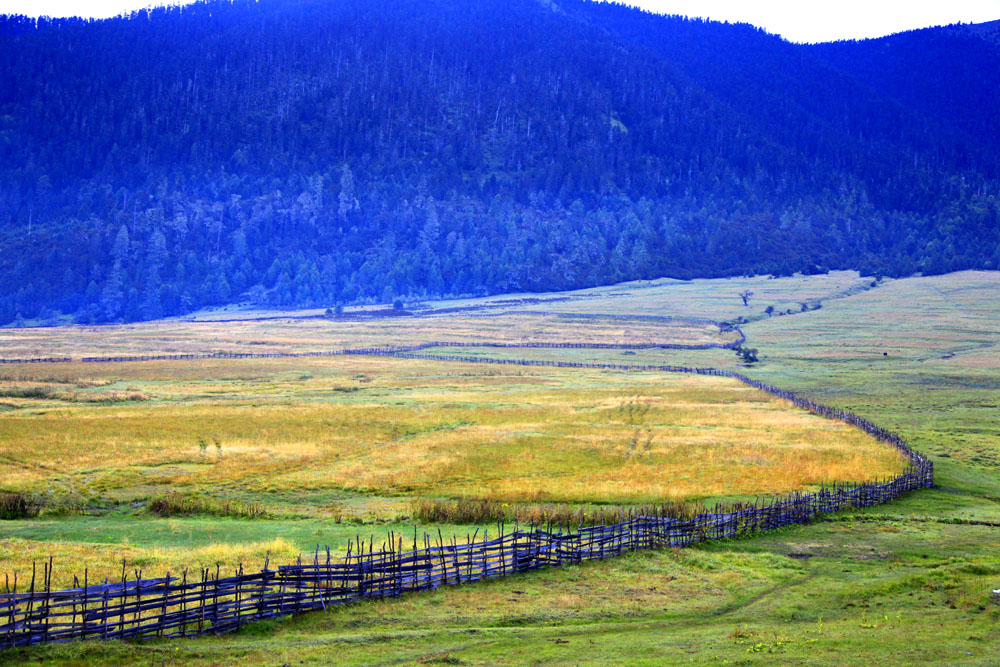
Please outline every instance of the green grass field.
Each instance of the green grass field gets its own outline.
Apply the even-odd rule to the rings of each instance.
[[[72,664],[412,664],[797,664],[998,664],[1000,638],[1000,513],[1000,324],[1000,273],[965,273],[885,282],[874,288],[855,273],[774,280],[662,281],[588,290],[531,309],[696,316],[714,319],[746,318],[748,345],[759,348],[762,360],[744,373],[856,413],[898,431],[936,463],[936,487],[893,503],[739,541],[706,544],[691,549],[646,553],[376,603],[366,603],[250,627],[231,636],[136,644],[85,643],[0,652],[0,661],[22,664],[62,661]],[[217,412],[257,405],[266,411],[343,409],[343,423],[373,424],[349,412],[369,401],[416,413],[432,404],[438,429],[393,439],[448,438],[463,421],[491,418],[526,423],[525,405],[547,406],[531,429],[551,428],[549,446],[566,439],[566,414],[620,410],[623,425],[606,419],[602,439],[627,447],[635,430],[622,406],[652,404],[643,428],[665,431],[671,422],[721,430],[721,444],[741,430],[752,439],[759,414],[737,412],[767,407],[796,442],[815,442],[816,433],[788,423],[803,416],[741,396],[746,391],[723,384],[691,386],[684,379],[557,369],[528,369],[356,358],[348,371],[312,359],[255,363],[210,361],[196,367],[149,364],[81,369],[77,365],[3,368],[9,386],[47,386],[49,396],[1,398],[0,429],[21,418],[54,425],[3,438],[4,488],[25,487],[106,507],[102,512],[0,522],[0,562],[24,565],[43,544],[80,563],[111,554],[138,559],[151,570],[186,559],[254,559],[266,551],[289,556],[316,543],[336,543],[355,533],[401,528],[406,496],[422,483],[452,484],[427,493],[449,497],[463,494],[462,485],[436,473],[426,479],[383,481],[392,491],[354,488],[369,481],[338,482],[336,491],[308,487],[309,467],[271,477],[266,463],[283,470],[304,453],[287,444],[259,456],[250,445],[261,440],[315,443],[322,438],[287,436],[297,418],[252,434],[245,452],[220,435],[221,461],[212,438],[197,429],[184,438],[183,452],[164,452],[154,437],[137,449],[135,433],[123,428],[131,447],[151,457],[142,471],[113,465],[97,450],[89,467],[73,468],[75,435],[104,417],[162,410],[168,426],[183,432],[183,410]],[[131,503],[185,479],[241,500],[267,492],[278,518],[262,520],[203,517],[153,518]],[[619,350],[504,350],[480,348],[462,354],[590,361],[669,363],[737,368],[732,350],[643,350],[626,356]],[[9,444],[39,437],[64,460],[54,471]],[[555,500],[629,501],[596,485],[585,499],[576,494]],[[552,475],[581,457],[574,451],[566,461],[542,460],[538,469]],[[389,521],[378,526],[335,523],[338,511],[354,517]],[[686,401],[702,405],[683,420],[665,408]],[[751,466],[736,462],[719,484],[726,489]],[[768,304],[783,313],[807,302],[806,313],[767,317]],[[94,405],[75,394],[119,392]],[[37,336],[30,349],[47,350],[36,330],[3,334]],[[79,422],[68,434],[54,426],[70,415]],[[465,535],[471,526],[443,526],[450,534]],[[755,293],[746,308],[737,294],[747,288]],[[321,499],[329,511],[308,515]],[[493,489],[494,493],[514,493],[517,485]],[[179,468],[158,477],[153,468]],[[486,471],[503,462],[481,461]],[[626,478],[631,493],[639,478]]]

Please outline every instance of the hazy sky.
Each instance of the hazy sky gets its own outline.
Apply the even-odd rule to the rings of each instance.
[[[748,22],[797,42],[824,41],[835,39],[873,37],[909,29],[960,22],[972,23],[1000,19],[1000,0],[629,0],[630,3],[655,12],[707,17],[717,20]],[[0,13],[14,13],[31,15],[107,17],[154,4],[168,4],[154,0],[0,0]]]
[[[717,20],[751,23],[783,36],[791,41],[809,42],[881,36],[910,29],[961,22],[976,23],[1000,19],[1000,0],[727,0],[629,0],[628,4],[633,4],[655,12],[707,17]]]

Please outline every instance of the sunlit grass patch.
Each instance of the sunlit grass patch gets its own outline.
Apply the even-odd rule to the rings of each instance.
[[[730,380],[663,373],[482,365],[369,357],[48,365],[0,367],[1,384],[10,394],[0,415],[0,470],[4,489],[78,498],[87,513],[126,508],[111,523],[149,515],[148,502],[171,492],[204,501],[187,509],[211,522],[216,508],[261,505],[272,517],[244,541],[261,543],[268,534],[305,518],[364,533],[350,522],[404,519],[421,500],[445,510],[460,505],[519,506],[514,518],[560,517],[645,503],[685,503],[807,490],[830,481],[857,481],[893,475],[905,465],[896,453],[850,427],[815,416]],[[112,329],[2,332],[6,342],[58,349],[67,344],[69,352],[199,351],[209,349],[312,350],[385,342],[397,344],[430,340],[649,342],[722,342],[717,328],[655,322],[505,315],[497,318],[434,318],[369,322],[297,321],[192,325],[172,321]],[[440,348],[432,351],[509,358],[733,366],[738,362],[731,351],[640,350],[626,357],[621,350],[569,349]],[[664,286],[559,303],[568,310],[641,308],[641,314],[670,313],[672,290]],[[773,331],[800,321],[806,340],[853,363],[856,345],[830,346],[828,307],[807,315],[769,320]],[[715,282],[698,303],[730,312],[736,280]],[[845,275],[805,283],[816,298],[855,289],[858,278]],[[797,299],[795,282],[754,280],[752,285],[789,300]],[[423,521],[476,521],[450,509]],[[188,548],[157,561],[177,563],[196,556]],[[81,544],[59,528],[45,539]],[[764,371],[771,349],[762,345]],[[328,534],[319,530],[315,543],[324,543]],[[110,545],[92,553],[107,558]],[[131,391],[149,400],[126,400]],[[191,548],[207,549],[207,537]],[[933,349],[920,340],[912,349]],[[792,350],[808,357],[811,348]]]
[[[110,495],[120,500],[141,499],[157,489],[216,493],[236,490],[269,495],[264,505],[281,504],[281,494],[302,490],[342,489],[367,494],[560,502],[643,503],[723,496],[781,493],[833,481],[860,480],[897,473],[903,466],[902,458],[856,429],[812,415],[728,379],[658,373],[641,374],[571,369],[518,369],[507,372],[459,364],[349,358],[298,363],[298,370],[281,361],[256,364],[258,375],[236,383],[216,376],[219,369],[207,365],[202,380],[157,381],[154,403],[53,407],[43,400],[0,415],[0,466],[11,489],[45,490],[55,477],[85,495]]]
[[[69,587],[75,585],[72,577],[78,577],[82,586],[85,570],[91,584],[103,582],[105,578],[115,581],[121,581],[123,561],[126,573],[131,580],[140,570],[146,578],[162,577],[167,573],[180,577],[186,570],[192,578],[203,568],[210,568],[213,574],[218,566],[223,574],[232,574],[241,564],[246,569],[259,569],[269,557],[273,563],[287,563],[298,557],[302,550],[284,538],[278,538],[242,543],[219,542],[186,548],[140,546],[129,543],[105,544],[94,542],[61,541],[57,542],[27,540],[16,538],[0,538],[0,561],[3,565],[3,572],[12,575],[16,572],[19,578],[19,591],[28,584],[33,565],[41,572],[42,564],[52,558],[54,566],[54,586]]]

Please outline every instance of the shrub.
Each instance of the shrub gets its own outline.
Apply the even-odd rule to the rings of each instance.
[[[11,398],[36,399],[45,399],[50,398],[53,392],[50,388],[38,386],[28,387],[15,387],[8,387],[0,388],[0,397]]]
[[[129,389],[125,390],[115,390],[89,393],[87,392],[56,392],[50,395],[53,398],[70,402],[83,403],[105,403],[140,402],[149,400],[149,396],[141,392]]]
[[[413,511],[414,518],[426,523],[471,524],[516,523],[527,525],[581,526],[608,525],[625,521],[636,516],[652,516],[678,518],[690,518],[704,509],[700,505],[687,503],[667,503],[656,505],[634,506],[593,506],[554,504],[508,504],[496,500],[478,499],[439,500],[421,499],[414,502]]]
[[[62,390],[57,388],[40,386],[9,386],[0,388],[0,397],[7,398],[34,399],[48,399],[82,403],[111,403],[145,401],[149,400],[149,396],[143,393],[132,389],[95,392],[82,392]]]
[[[34,517],[38,515],[42,505],[41,501],[35,497],[24,493],[16,492],[0,492],[0,520],[11,520]]]
[[[207,515],[250,519],[263,518],[268,515],[261,505],[255,503],[245,504],[238,501],[220,500],[171,492],[154,497],[148,504],[148,511],[163,517],[180,516]]]

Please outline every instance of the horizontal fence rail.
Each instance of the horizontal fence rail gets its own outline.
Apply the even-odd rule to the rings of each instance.
[[[466,348],[551,349],[651,350],[658,349],[681,350],[732,349],[741,345],[746,340],[742,336],[742,332],[737,329],[742,339],[728,343],[681,344],[669,343],[634,343],[630,344],[577,342],[508,342],[471,341],[467,342],[435,341],[400,347],[391,346],[341,349],[337,350],[290,353],[220,352],[182,354],[87,356],[78,359],[83,363],[119,363],[190,360],[298,358],[309,358],[354,355],[383,356],[403,356],[407,353],[433,348],[449,347]],[[29,358],[25,359],[0,359],[0,364],[69,363],[75,360],[71,358]],[[504,360],[504,362],[519,365],[552,365],[547,362],[529,362],[522,360]],[[456,357],[441,356],[440,360],[460,360]],[[625,365],[628,369],[643,370],[633,365]],[[422,357],[410,356],[414,358],[435,358],[430,356]]]
[[[832,408],[729,370],[646,364],[622,364],[486,358],[420,353],[433,347],[548,347],[637,348],[612,344],[529,344],[436,342],[404,347],[376,347],[320,353],[177,355],[88,358],[92,361],[140,361],[168,359],[292,357],[362,355],[470,363],[638,371],[665,371],[732,378],[822,416],[846,422],[899,451],[910,462],[907,470],[893,478],[862,483],[825,485],[815,493],[795,493],[762,501],[721,505],[692,517],[664,515],[631,515],[624,522],[590,527],[498,525],[493,532],[476,533],[464,542],[425,534],[406,537],[392,533],[381,544],[356,538],[341,558],[316,549],[312,560],[246,573],[241,568],[232,576],[222,576],[219,569],[144,579],[142,571],[127,572],[124,562],[119,582],[90,583],[87,574],[72,589],[52,590],[52,559],[27,582],[6,576],[0,596],[0,647],[10,647],[85,639],[127,639],[143,637],[183,637],[229,632],[253,621],[305,612],[351,601],[386,598],[553,566],[607,558],[638,549],[690,546],[704,541],[741,537],[784,526],[807,523],[820,514],[886,503],[908,492],[933,485],[933,464],[897,435],[848,411]]]
[[[394,350],[411,352],[436,347],[544,348],[560,349],[568,348],[619,349],[625,350],[644,349],[702,350],[711,349],[735,349],[747,341],[742,329],[729,323],[700,318],[684,318],[668,316],[546,312],[529,310],[513,310],[496,313],[475,313],[467,317],[491,318],[509,315],[547,315],[568,319],[590,319],[635,320],[659,322],[684,322],[713,325],[723,332],[736,332],[738,339],[725,343],[702,343],[694,344],[672,343],[630,343],[552,342],[512,342],[508,343],[481,341],[459,342],[448,341],[430,342],[404,347],[366,348],[303,352],[216,352],[179,354],[140,355],[101,355],[83,356],[77,360],[83,363],[118,363],[164,361],[227,359],[309,358],[354,354],[364,354],[369,350]],[[0,358],[0,364],[69,363],[75,360],[69,357],[40,357],[36,358]],[[279,316],[250,319],[212,320],[198,320],[190,323],[214,323],[259,321],[287,319],[323,319],[321,315],[303,316]],[[418,314],[413,317],[427,318],[452,312],[450,308]]]
[[[51,363],[68,363],[73,361],[73,359],[68,357],[40,357],[36,358],[8,359],[0,359],[0,364],[28,364]]]

